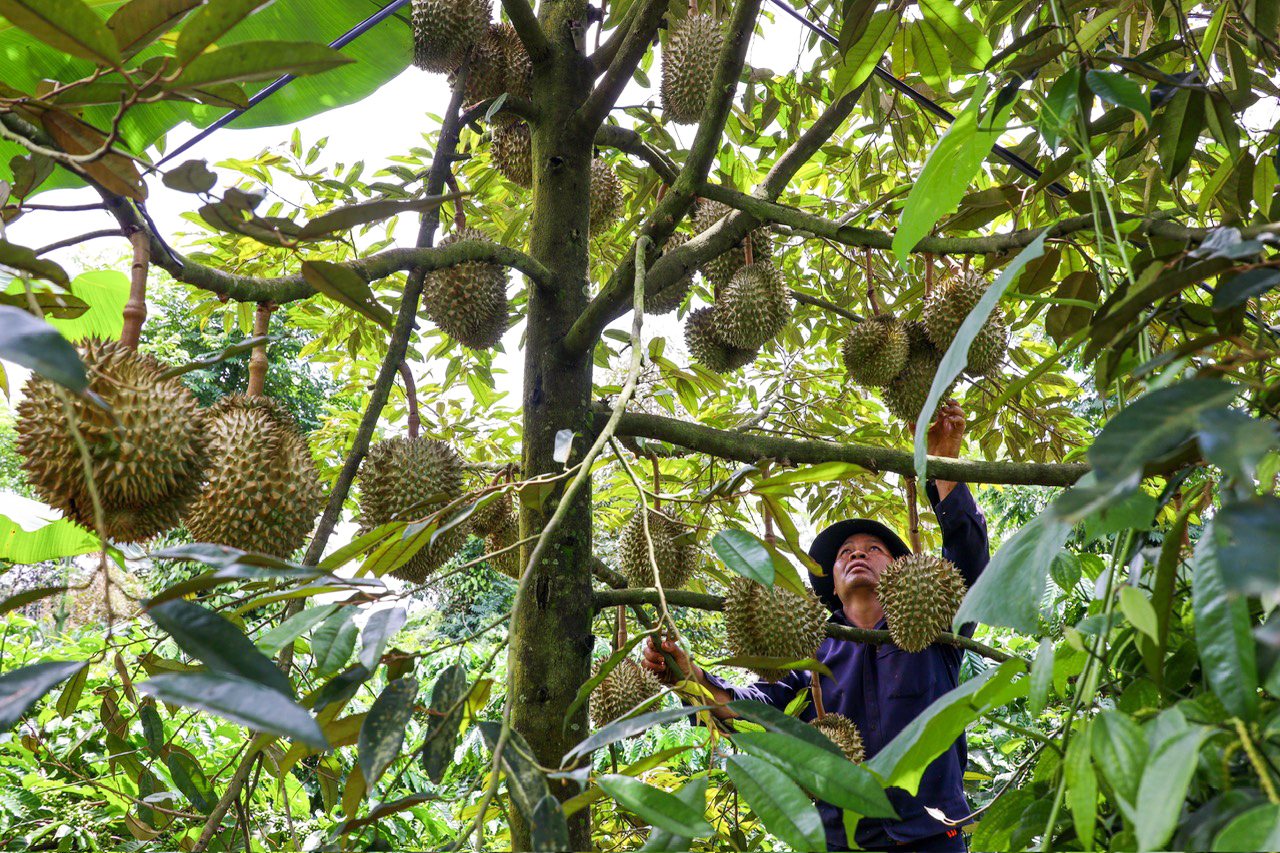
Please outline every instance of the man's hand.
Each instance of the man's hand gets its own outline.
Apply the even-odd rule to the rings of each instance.
[[[678,682],[682,677],[669,669],[663,656],[662,651],[670,655],[686,678],[695,678],[689,657],[672,639],[663,639],[660,652],[654,636],[651,635],[642,647],[643,655],[641,665],[653,673],[662,683],[670,685]]]
[[[949,399],[939,412],[937,418],[929,428],[927,435],[927,453],[934,456],[957,457],[962,446],[966,425],[965,415],[962,409],[954,399]]]

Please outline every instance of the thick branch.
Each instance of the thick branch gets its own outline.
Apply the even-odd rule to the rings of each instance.
[[[751,463],[767,458],[791,465],[814,464],[831,461],[852,462],[874,473],[887,472],[914,475],[914,464],[912,452],[871,446],[745,434],[665,417],[638,413],[623,414],[618,433],[669,442],[725,459]],[[1084,463],[1025,463],[1002,461],[965,460],[930,456],[928,464],[930,474],[941,479],[974,483],[1068,486],[1074,483],[1090,469]],[[598,417],[612,412],[608,407],[598,405],[593,409]]]
[[[546,59],[550,54],[550,46],[531,5],[527,0],[502,0],[502,6],[532,61],[535,65]]]
[[[630,23],[627,33],[616,55],[590,95],[580,110],[581,128],[594,129],[602,123],[626,86],[630,81],[635,69],[648,50],[670,0],[643,0],[642,8]]]
[[[595,138],[595,145],[615,148],[638,157],[647,163],[666,184],[674,183],[679,171],[677,166],[661,152],[648,143],[641,134],[632,129],[606,124],[598,129]]]
[[[658,590],[650,588],[627,588],[596,591],[593,595],[593,604],[597,611],[621,605],[657,604],[659,598]],[[842,640],[877,645],[892,642],[889,630],[871,630],[828,623],[823,627],[826,636]],[[709,611],[724,611],[724,597],[682,590],[662,590],[669,604]],[[1015,657],[967,637],[944,631],[935,641],[974,651],[990,659],[1003,662]]]
[[[613,30],[608,37],[589,58],[593,75],[597,76],[605,71],[612,63],[631,31],[631,25],[641,10],[642,3],[630,3],[622,19],[618,21]],[[602,28],[605,22],[601,22]]]

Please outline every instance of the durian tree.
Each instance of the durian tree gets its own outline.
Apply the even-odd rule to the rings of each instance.
[[[0,303],[0,356],[33,369],[16,431],[34,492],[101,538],[105,597],[112,549],[184,525],[200,541],[151,553],[203,564],[196,577],[155,593],[144,609],[170,657],[140,656],[108,635],[94,659],[28,662],[0,676],[0,721],[22,729],[37,772],[82,773],[83,757],[41,751],[42,725],[91,704],[115,756],[136,722],[148,763],[122,761],[120,831],[197,850],[232,846],[263,765],[285,785],[304,766],[328,805],[324,845],[375,844],[381,826],[423,805],[452,765],[460,726],[476,724],[488,753],[454,822],[431,840],[480,847],[495,802],[507,804],[514,848],[590,849],[593,803],[652,826],[651,846],[737,848],[744,827],[804,850],[824,843],[807,793],[869,816],[980,717],[1032,741],[1003,786],[974,791],[989,807],[973,842],[978,849],[1261,847],[1275,833],[1278,677],[1271,612],[1280,586],[1275,285],[1277,21],[1274,3],[975,2],[734,4],[625,0],[598,9],[579,0],[417,0],[372,11],[354,0],[0,0],[0,170],[3,224],[57,217],[40,192],[86,184],[129,259],[130,283],[114,334],[70,342],[69,324],[98,297],[39,246],[0,242],[0,261],[15,277]],[[752,755],[675,774],[671,793],[633,777],[673,757],[650,756],[616,770],[594,754],[687,711],[649,711],[657,694],[627,654],[650,630],[680,635],[676,606],[726,612],[732,651],[732,663],[773,676],[828,632],[856,642],[956,642],[974,653],[972,677],[863,765],[857,733],[739,710],[780,740],[741,742]],[[805,531],[854,514],[883,519],[936,546],[914,496],[921,477],[968,481],[994,506],[1023,489],[1034,506],[957,609],[900,589],[893,598],[931,630],[871,632],[825,628],[803,581]],[[287,153],[211,166],[163,153],[178,122],[283,125],[369,93],[411,64],[452,98],[440,119],[421,118],[429,142],[368,181],[356,169],[321,172],[295,135]],[[516,578],[503,686],[395,649],[404,589],[479,565],[442,567],[469,535],[482,538],[496,568]],[[244,396],[201,410],[171,367],[138,350],[151,269],[244,316],[255,337],[203,362],[254,356]],[[264,354],[287,320],[315,334],[303,354],[335,364],[365,411],[336,438],[342,468],[320,481],[298,430],[263,393]],[[254,732],[242,754],[205,767],[163,735],[180,707]],[[748,65],[749,48],[785,14],[804,17],[810,37],[787,72]],[[970,414],[965,459],[925,458],[925,427],[948,396]],[[145,205],[154,193],[188,193],[197,237],[184,244],[155,225]],[[504,409],[493,386],[494,347],[519,348],[520,404]],[[743,825],[704,810],[708,773],[751,811]],[[267,202],[262,188],[284,174],[308,187],[305,203]],[[345,507],[361,526],[354,543],[330,542]],[[86,694],[88,674],[111,650],[113,678]],[[976,620],[987,626],[972,642],[943,629]],[[396,238],[393,222],[418,217],[417,236]],[[593,635],[615,637],[603,663]],[[297,77],[269,98],[266,82]]]

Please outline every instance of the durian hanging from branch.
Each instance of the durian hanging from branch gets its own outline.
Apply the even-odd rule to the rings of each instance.
[[[424,313],[442,331],[466,347],[477,350],[490,349],[501,340],[509,321],[509,308],[506,290],[508,275],[507,269],[499,264],[477,261],[470,261],[428,273],[424,283],[422,304]],[[440,242],[441,248],[466,239],[492,243],[485,235],[476,229],[464,228],[451,234]]]

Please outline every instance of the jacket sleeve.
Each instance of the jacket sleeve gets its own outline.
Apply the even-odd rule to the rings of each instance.
[[[956,566],[968,586],[972,587],[989,561],[989,544],[985,517],[979,509],[967,484],[959,482],[945,499],[939,500],[936,484],[931,480],[926,483],[926,491],[941,528],[943,545],[942,556]]]

